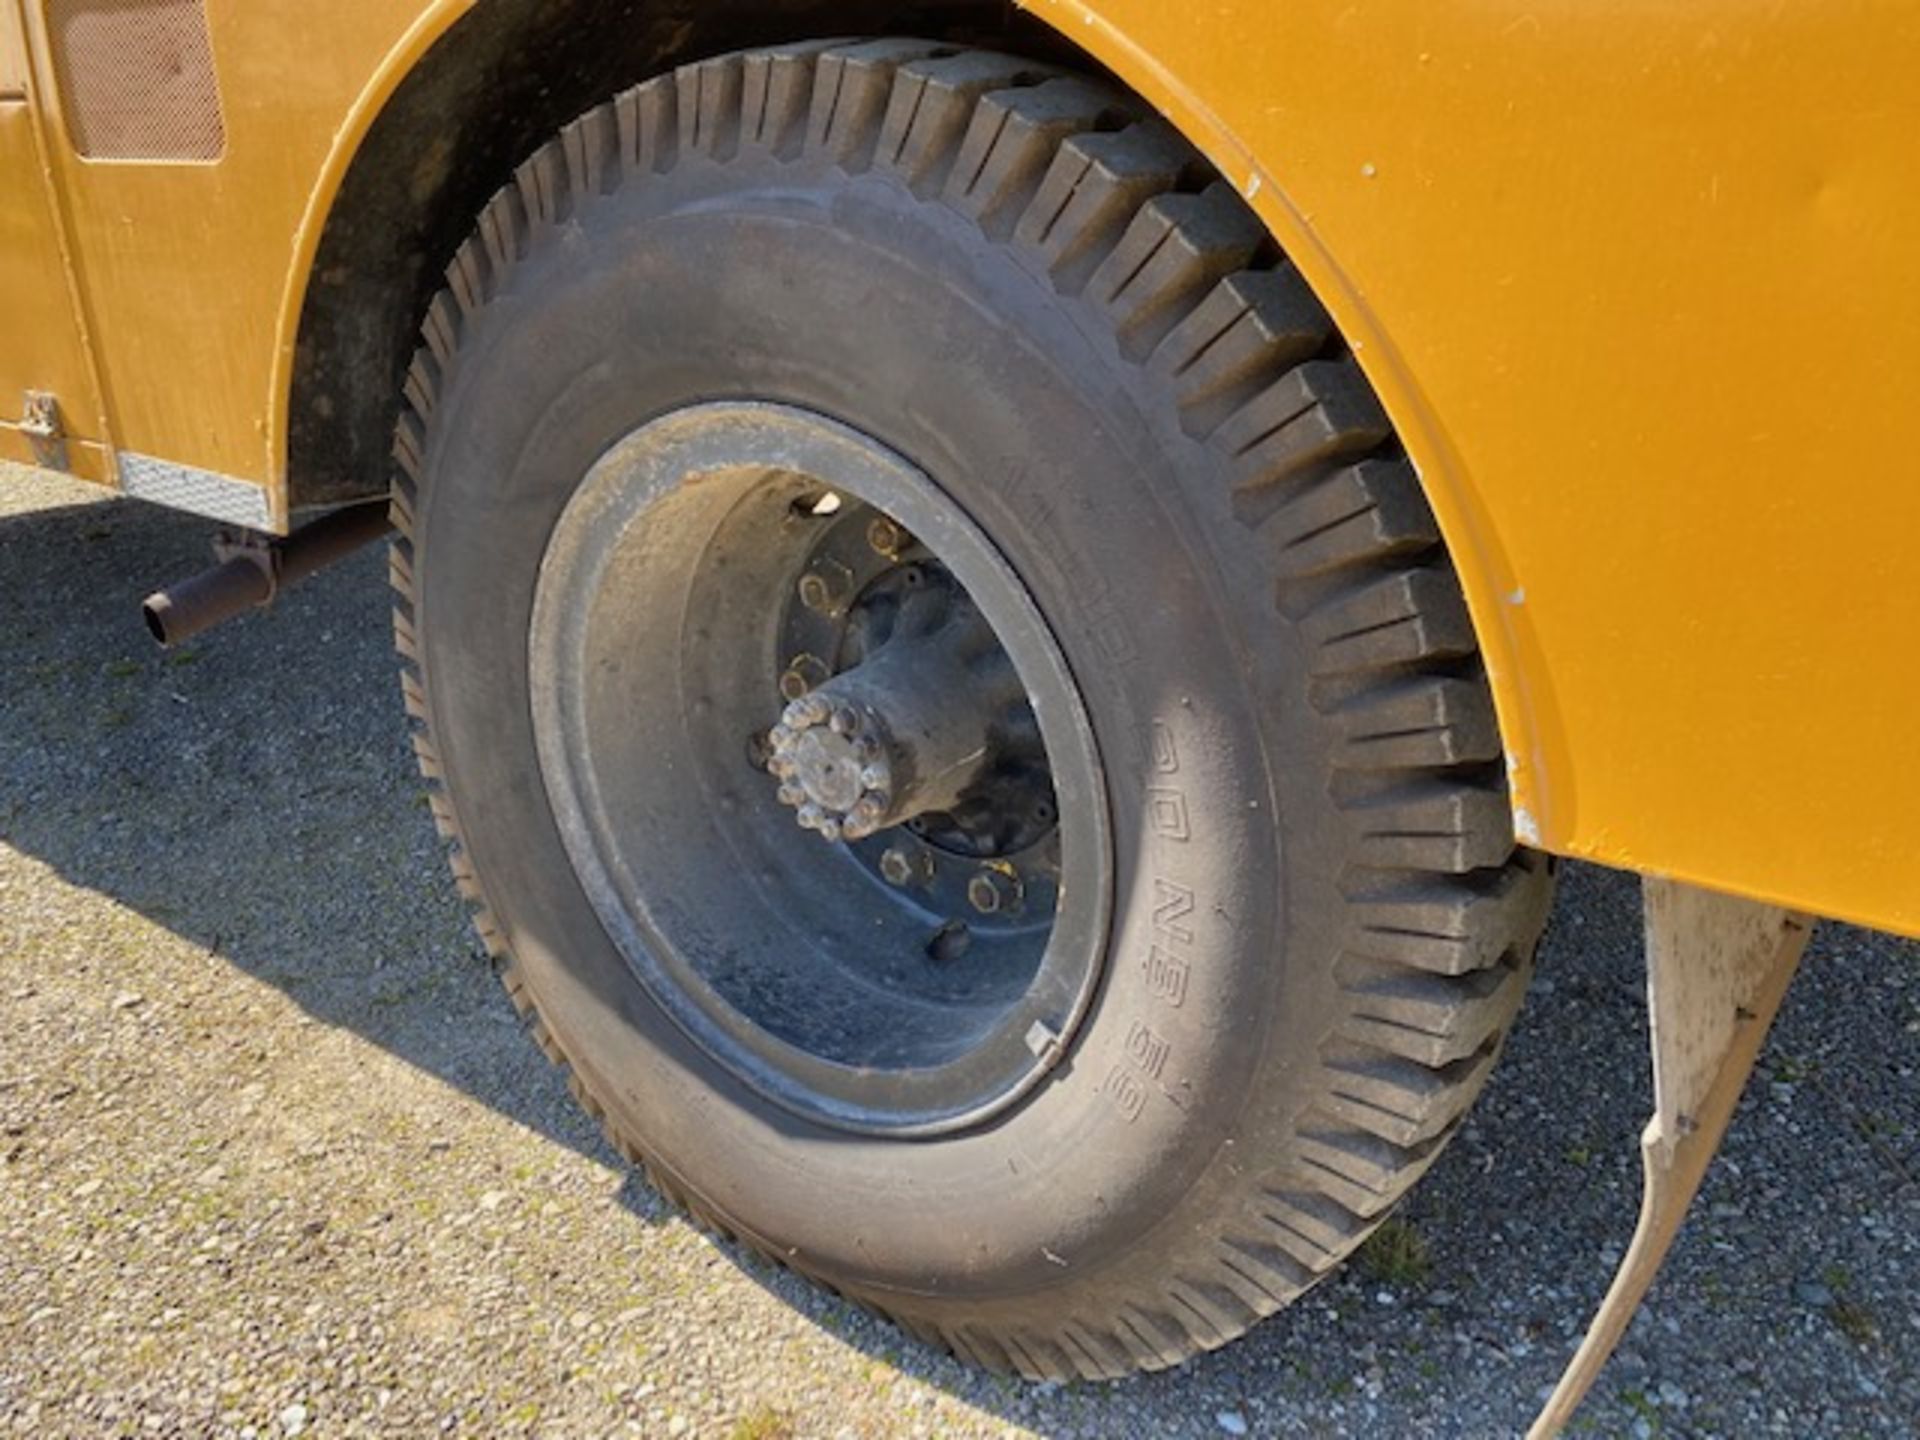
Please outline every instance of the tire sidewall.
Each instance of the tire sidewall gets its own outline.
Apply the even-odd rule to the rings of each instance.
[[[957,1299],[1018,1305],[1035,1291],[1118,1281],[1141,1235],[1159,1227],[1162,1248],[1212,1243],[1188,1217],[1216,1213],[1256,1153],[1265,1164],[1309,1097],[1299,1071],[1333,1017],[1337,876],[1321,872],[1339,820],[1324,796],[1324,725],[1297,699],[1301,641],[1274,611],[1256,536],[1234,521],[1218,463],[1182,433],[1164,380],[1123,357],[1092,300],[1058,296],[1033,259],[881,174],[853,177],[811,162],[695,158],[586,206],[540,242],[468,324],[435,406],[417,520],[417,618],[439,756],[471,860],[547,1025],[615,1126],[730,1225],[845,1288],[933,1305]],[[808,406],[874,436],[924,468],[993,537],[1048,619],[1082,690],[1104,762],[1114,827],[1115,901],[1101,986],[1064,1062],[1031,1096],[981,1129],[933,1140],[891,1141],[828,1131],[770,1103],[705,1055],[653,1001],[602,929],[568,864],[535,759],[525,639],[544,541],[581,478],[618,438],[671,408],[726,397]]]

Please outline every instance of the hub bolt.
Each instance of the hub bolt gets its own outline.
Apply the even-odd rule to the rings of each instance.
[[[840,611],[850,597],[853,576],[846,566],[828,557],[816,558],[798,583],[798,597],[806,607],[820,614],[834,614]]]
[[[1001,870],[989,867],[980,870],[969,881],[967,890],[968,900],[975,910],[984,915],[1004,913],[1017,907],[1022,897],[1022,888],[1017,876]]]
[[[841,821],[816,803],[808,801],[799,806],[797,819],[802,828],[815,830],[830,843],[837,842],[841,839],[842,831]]]
[[[783,699],[790,701],[799,699],[830,678],[830,672],[825,662],[810,654],[803,653],[795,657],[780,677],[779,690]]]
[[[873,834],[881,827],[880,823],[889,800],[882,792],[869,792],[862,797],[845,817],[841,827],[844,837],[849,840],[863,839]]]
[[[867,529],[868,543],[873,550],[889,558],[894,558],[911,543],[911,537],[895,522],[890,517],[880,516],[871,521]]]
[[[831,707],[827,701],[818,695],[810,695],[789,703],[783,712],[781,721],[769,734],[777,749],[793,742],[800,730],[820,723],[828,717]]]
[[[903,888],[916,883],[925,884],[932,878],[932,860],[923,852],[892,846],[880,856],[879,868],[883,877],[889,884]]]

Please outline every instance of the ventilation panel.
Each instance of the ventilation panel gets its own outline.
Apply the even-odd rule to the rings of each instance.
[[[48,0],[46,14],[67,127],[76,152],[94,160],[215,161],[225,149],[225,133],[204,0]]]

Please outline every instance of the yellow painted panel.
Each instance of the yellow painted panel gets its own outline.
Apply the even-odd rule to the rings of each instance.
[[[27,89],[28,67],[24,41],[17,16],[11,5],[0,3],[0,100],[25,98]]]
[[[1522,827],[1548,848],[1920,934],[1920,850],[1909,833],[1920,795],[1910,731],[1920,706],[1919,482],[1907,425],[1920,408],[1920,88],[1920,7],[1855,0],[1541,6],[1516,0],[1355,6],[1330,0],[1167,7],[1155,0],[1035,0],[1035,7],[1179,118],[1243,187],[1329,299],[1408,439],[1463,568],[1494,672]]]
[[[97,442],[68,440],[66,448],[66,469],[62,472],[79,479],[101,484],[111,484],[114,477],[107,450]],[[0,423],[0,461],[31,467],[39,464],[31,439],[13,423]]]
[[[1920,587],[1909,551],[1920,508],[1903,427],[1920,408],[1920,144],[1920,7],[1869,0],[1693,0],[1689,5],[1307,0],[1029,0],[1033,8],[1170,113],[1250,198],[1334,310],[1406,437],[1461,566],[1494,678],[1521,828],[1545,847],[1920,934],[1920,851],[1905,836],[1920,790],[1905,733],[1920,704],[1920,668],[1904,661],[1920,628]],[[209,0],[229,141],[220,163],[190,166],[61,162],[114,417],[126,448],[277,485],[284,460],[286,381],[306,266],[339,177],[384,94],[466,0]]]
[[[52,392],[62,403],[62,419],[69,435],[99,439],[98,410],[74,322],[71,294],[63,271],[57,234],[34,141],[32,118],[25,101],[0,101],[0,245],[0,420],[18,421],[26,390]]]
[[[101,357],[110,411],[121,448],[278,487],[283,459],[277,399],[271,395],[285,296],[303,250],[302,223],[342,126],[425,5],[376,0],[208,0],[208,23],[227,130],[226,153],[213,164],[83,160],[71,152],[57,105],[45,115],[79,246],[84,289],[95,330],[104,338]]]

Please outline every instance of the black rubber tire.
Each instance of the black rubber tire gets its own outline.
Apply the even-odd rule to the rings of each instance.
[[[404,696],[452,867],[516,1005],[621,1150],[705,1221],[975,1362],[1036,1377],[1104,1377],[1170,1365],[1230,1340],[1332,1270],[1433,1160],[1485,1080],[1523,991],[1551,889],[1546,861],[1514,846],[1495,719],[1462,596],[1410,465],[1326,315],[1246,207],[1169,128],[1108,87],[1022,60],[905,39],[796,45],[709,60],[644,84],[568,126],[488,205],[429,313],[398,430],[393,565]],[[1115,820],[1117,893],[1105,981],[1065,1063],[1015,1109],[976,1131],[915,1142],[820,1131],[747,1090],[684,1038],[623,966],[572,877],[539,780],[527,707],[525,635],[541,545],[574,486],[613,439],[676,404],[738,395],[813,407],[873,434],[929,471],[1004,549],[1067,649],[1103,749]]]

